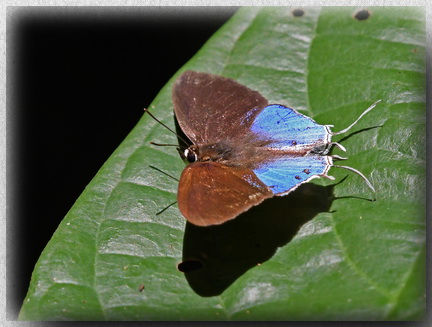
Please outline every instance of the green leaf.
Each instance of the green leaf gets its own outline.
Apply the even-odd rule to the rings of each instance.
[[[334,168],[330,171],[339,183],[319,180],[304,185],[289,195],[268,200],[232,221],[220,226],[204,228],[187,224],[175,205],[159,215],[155,214],[176,200],[177,182],[151,166],[178,177],[185,166],[174,149],[151,146],[148,142],[175,143],[175,136],[145,115],[90,183],[60,225],[38,261],[19,318],[23,320],[414,320],[423,318],[425,308],[425,14],[415,8],[369,8],[371,16],[365,20],[355,19],[355,8],[306,8],[303,17],[293,17],[292,8],[243,8],[208,41],[204,46],[163,88],[150,107],[153,113],[166,124],[174,128],[171,94],[172,83],[182,71],[189,69],[228,76],[261,93],[272,103],[280,103],[297,109],[323,124],[334,124],[334,132],[345,128],[374,101],[382,99],[381,103],[361,120],[351,134],[337,138],[348,150],[345,164],[364,172],[377,189],[375,202],[366,200],[373,196],[361,178],[343,169]],[[186,275],[175,268],[183,260],[183,269],[191,269]],[[343,155],[338,148],[333,153]]]

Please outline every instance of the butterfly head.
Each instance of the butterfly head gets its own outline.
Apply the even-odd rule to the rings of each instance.
[[[190,163],[194,163],[194,162],[198,161],[198,153],[199,155],[198,147],[195,145],[191,145],[182,152],[180,152],[181,157],[185,160]]]
[[[233,159],[233,147],[225,142],[218,142],[216,143],[206,144],[199,146],[194,144],[190,146],[184,150],[179,150],[180,156],[189,163],[193,163],[199,161],[209,161],[223,163]]]

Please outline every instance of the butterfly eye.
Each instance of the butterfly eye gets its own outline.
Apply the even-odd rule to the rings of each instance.
[[[184,151],[184,155],[187,161],[190,163],[196,162],[198,158],[197,159],[197,155],[193,150],[189,149],[187,149]]]

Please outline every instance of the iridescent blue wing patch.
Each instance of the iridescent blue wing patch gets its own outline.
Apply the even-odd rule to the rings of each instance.
[[[328,126],[318,124],[312,119],[290,108],[281,105],[273,104],[265,107],[256,117],[251,127],[252,132],[258,135],[272,140],[271,147],[276,147],[281,148],[293,146],[315,146],[325,144],[330,142],[331,134]]]
[[[272,161],[263,163],[261,166],[253,170],[256,175],[263,183],[267,185],[274,195],[283,195],[292,191],[302,183],[306,182],[314,178],[322,176],[327,176],[328,171],[332,165],[332,158],[329,156],[284,156]]]

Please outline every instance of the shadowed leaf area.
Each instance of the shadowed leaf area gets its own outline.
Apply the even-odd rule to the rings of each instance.
[[[347,150],[347,154],[336,148],[333,153],[350,158],[343,163],[359,170],[369,178],[376,189],[374,195],[359,176],[338,168],[329,170],[337,182],[316,179],[284,197],[272,198],[223,225],[205,228],[187,224],[175,205],[156,215],[176,200],[177,182],[168,175],[178,178],[185,165],[173,147],[156,147],[148,142],[175,143],[177,137],[145,115],[86,188],[62,222],[43,252],[34,270],[29,290],[20,314],[20,320],[418,320],[423,318],[425,309],[425,15],[420,10],[401,8],[368,8],[367,12],[358,13],[355,8],[285,8],[241,8],[164,87],[149,108],[162,122],[175,129],[171,92],[173,81],[185,70],[202,71],[232,78],[252,89],[258,91],[272,103],[282,104],[306,114],[321,124],[332,124],[336,132],[348,126],[370,105],[378,99],[383,100],[374,110],[366,115],[349,134],[335,137]]]

